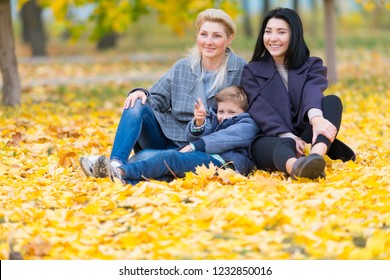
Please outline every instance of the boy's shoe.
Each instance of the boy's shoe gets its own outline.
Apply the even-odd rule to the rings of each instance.
[[[84,174],[88,177],[94,176],[93,175],[93,164],[89,161],[87,157],[80,157],[79,159],[79,163],[82,170]]]
[[[325,178],[325,169],[326,163],[324,159],[321,155],[315,154],[311,154],[306,157],[302,157],[297,159],[297,161],[293,164],[292,171],[290,175],[292,179],[303,178],[307,178],[312,180],[322,177],[320,178]]]
[[[126,184],[126,182],[122,179],[120,175],[117,171],[116,168],[111,165],[110,160],[106,157],[104,156],[100,156],[97,160],[95,164],[93,166],[93,176],[97,178],[102,178],[109,177],[112,182],[115,182],[115,179],[120,180],[121,184]]]
[[[104,178],[109,176],[110,172],[110,163],[109,159],[104,156],[100,156],[97,160],[93,166],[93,177],[98,178]]]
[[[80,157],[79,159],[79,163],[82,170],[85,175],[89,177],[93,176],[93,166],[96,161],[99,157],[100,156],[90,156],[86,157]]]

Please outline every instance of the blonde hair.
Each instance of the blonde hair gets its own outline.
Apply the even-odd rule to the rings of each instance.
[[[248,101],[247,96],[242,87],[238,86],[231,86],[226,88],[225,88],[216,94],[215,97],[217,104],[221,102],[231,101],[235,103],[245,112],[247,111],[248,107]]]
[[[232,18],[225,12],[220,9],[207,9],[199,13],[195,22],[195,31],[197,35],[201,27],[205,22],[215,22],[220,23],[224,26],[224,30],[228,38],[233,34],[236,34],[236,25]],[[219,88],[223,87],[224,81],[226,80],[226,76],[227,62],[229,58],[230,49],[229,46],[226,50],[226,53],[221,65],[218,69],[215,74],[215,79],[212,85],[212,89]],[[200,63],[202,58],[198,48],[196,44],[190,49],[189,54],[191,65],[192,70],[194,71],[195,67]],[[202,64],[202,70],[201,79],[206,72]]]
[[[197,35],[199,31],[204,22],[216,22],[221,23],[224,25],[225,33],[226,33],[228,37],[232,34],[236,34],[236,24],[228,14],[222,10],[218,9],[208,9],[204,11],[199,13],[195,22],[195,31]]]

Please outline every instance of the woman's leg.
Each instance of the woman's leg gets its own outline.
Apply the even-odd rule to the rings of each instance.
[[[183,153],[176,150],[162,150],[157,152],[152,156],[144,160],[127,163],[118,167],[124,171],[122,178],[127,182],[131,182],[144,180],[146,178],[155,179],[164,178],[167,176],[173,175],[177,177],[184,177],[186,172],[194,172],[197,166],[205,165],[207,168],[211,162],[212,163],[217,166],[222,166],[222,163],[212,157],[208,154],[203,152],[193,152]]]
[[[330,95],[323,98],[323,107],[324,117],[330,121],[337,129],[336,137],[341,125],[342,117],[342,112],[343,108],[341,100],[337,96],[333,95]],[[327,155],[332,159],[341,159],[342,161],[355,160],[356,156],[353,150],[345,144],[336,138],[332,143],[327,139],[323,136],[320,136],[327,140],[322,141],[327,144],[326,150]]]
[[[305,177],[310,179],[314,179],[320,177],[325,177],[325,161],[323,157],[329,150],[331,143],[329,139],[322,135],[317,136],[316,143],[312,143],[312,147],[309,156],[297,159],[291,158],[286,162],[286,167],[285,172],[289,173],[292,178],[301,177]],[[341,124],[342,108],[341,100],[335,95],[324,96],[322,100],[322,109],[324,118],[328,120],[336,127],[337,131],[339,130]],[[306,143],[311,143],[313,135],[312,126],[308,124],[300,136]],[[280,153],[277,157],[284,160],[279,163],[282,163],[285,159]],[[277,151],[282,151],[279,147]]]
[[[133,108],[125,109],[122,114],[116,133],[110,158],[112,160],[118,161],[122,163],[126,163],[133,148],[136,143],[143,149],[147,148],[162,149],[169,148],[175,145],[163,134],[163,133],[157,121],[154,116],[153,112],[148,104],[142,104],[141,100],[137,100]]]
[[[266,137],[255,139],[251,149],[252,155],[257,167],[260,169],[264,169],[272,171],[274,170],[278,170],[290,175],[294,180],[298,177],[303,177],[313,179],[323,176],[323,172],[325,167],[325,161],[320,155],[311,155],[307,157],[301,157],[297,159],[296,150],[296,141],[290,138]]]
[[[252,156],[257,168],[267,170],[273,171],[278,170],[283,172],[288,173],[286,166],[287,161],[292,158],[296,158],[296,149],[295,140],[290,138],[268,137],[260,137],[253,142],[251,146],[251,152]]]
[[[322,100],[322,109],[324,118],[330,121],[336,128],[338,133],[341,125],[342,113],[343,107],[340,98],[335,95],[327,95]],[[308,124],[303,132],[300,137],[307,143],[311,143],[313,135],[312,126]],[[313,146],[317,144],[321,143],[325,144],[328,151],[331,144],[330,140],[320,134],[317,138],[316,142],[311,145]]]

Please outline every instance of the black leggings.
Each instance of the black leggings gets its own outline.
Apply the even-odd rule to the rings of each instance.
[[[251,146],[251,153],[257,168],[272,171],[278,170],[287,173],[286,166],[287,159],[297,157],[296,150],[296,141],[290,138],[281,138],[273,136],[265,136],[255,139]],[[334,95],[328,95],[323,98],[322,103],[322,109],[324,118],[328,120],[336,127],[337,131],[340,129],[343,107],[340,98]],[[312,126],[308,123],[305,128],[299,136],[302,139],[307,143],[311,143],[313,135]],[[313,145],[320,143],[326,144],[329,150],[331,143],[329,139],[322,135],[319,135],[316,141]]]

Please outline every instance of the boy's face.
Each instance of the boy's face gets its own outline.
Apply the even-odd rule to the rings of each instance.
[[[225,119],[227,119],[237,115],[243,113],[244,111],[238,104],[232,101],[223,101],[225,102],[220,102],[218,103],[217,118],[219,123],[220,123]]]

